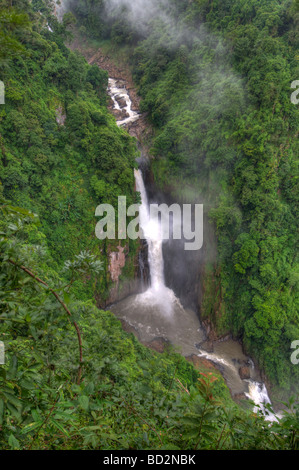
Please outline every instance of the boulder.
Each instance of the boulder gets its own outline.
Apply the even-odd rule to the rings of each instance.
[[[247,366],[243,366],[239,368],[239,374],[241,379],[244,380],[250,379],[251,374],[250,373],[250,368]]]
[[[129,113],[124,109],[122,109],[122,118],[125,119],[130,117]]]
[[[117,120],[122,120],[124,118],[123,115],[122,111],[120,110],[113,109],[112,112],[116,119]]]
[[[125,108],[127,105],[125,98],[118,95],[116,95],[115,98],[118,103],[120,107],[121,108]]]
[[[197,356],[198,355],[193,355],[186,358],[189,362],[193,363],[194,367],[199,370],[200,370],[203,368],[208,369],[212,369],[217,370],[216,366],[209,360],[203,357]]]

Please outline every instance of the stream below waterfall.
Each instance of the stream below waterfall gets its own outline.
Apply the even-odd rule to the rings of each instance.
[[[150,271],[151,284],[145,292],[140,294],[131,296],[109,307],[109,308],[118,318],[123,320],[138,332],[138,337],[142,343],[147,343],[159,338],[163,338],[177,348],[178,352],[187,357],[194,355],[204,357],[213,363],[221,372],[233,396],[240,394],[250,399],[264,411],[264,405],[271,403],[265,385],[261,380],[259,373],[254,367],[253,361],[244,355],[241,344],[236,341],[230,340],[214,343],[213,353],[207,352],[200,345],[206,340],[206,334],[200,323],[198,316],[193,310],[183,307],[174,292],[165,285],[163,251],[159,223],[150,217],[148,198],[141,169],[135,170],[136,190],[141,193],[140,225],[148,246],[148,259]],[[110,77],[108,92],[112,99],[118,126],[125,126],[139,119],[140,114],[132,110],[132,103],[124,82]],[[240,367],[245,365],[250,372],[250,377],[242,380],[239,371]],[[271,414],[265,418],[271,421],[276,420],[275,415]]]

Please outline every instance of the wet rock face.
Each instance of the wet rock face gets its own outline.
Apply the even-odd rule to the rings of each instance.
[[[111,252],[109,256],[109,264],[108,269],[113,286],[110,289],[108,298],[104,303],[101,299],[97,299],[99,307],[104,308],[122,300],[129,296],[143,292],[149,286],[149,277],[148,254],[147,244],[143,241],[140,246],[138,254],[135,261],[136,266],[135,279],[121,279],[121,275],[127,261],[126,256],[126,251],[125,247],[119,246],[117,247],[118,251]]]
[[[148,246],[146,241],[145,240],[141,240],[141,247],[138,258],[138,262],[139,268],[138,277],[141,281],[142,289],[143,292],[150,284],[150,271],[148,259]]]
[[[116,86],[120,88],[126,88],[126,81],[124,80],[118,80],[120,79],[116,80]]]
[[[109,292],[109,296],[104,302],[102,298],[96,297],[98,307],[104,309],[108,308],[114,304],[123,300],[131,295],[135,295],[141,291],[141,285],[140,281],[137,277],[134,279],[130,279],[120,280],[114,283],[113,287],[111,287]]]
[[[111,280],[114,282],[118,282],[120,276],[123,268],[124,268],[126,261],[126,257],[124,251],[124,247],[118,246],[118,252],[111,252],[110,254],[109,273],[110,271]]]
[[[184,306],[197,310],[198,308],[197,300],[199,284],[200,281],[199,276],[198,267],[200,263],[201,256],[200,252],[192,252],[184,250],[184,242],[179,240],[171,240],[163,243],[163,252],[165,271],[166,286],[173,290],[180,299]]]
[[[128,132],[131,136],[136,138],[138,140],[142,140],[149,134],[150,130],[148,126],[146,115],[140,115],[139,119],[133,123],[129,123],[127,127]],[[144,147],[143,148],[143,153],[147,155],[149,154],[149,150]]]

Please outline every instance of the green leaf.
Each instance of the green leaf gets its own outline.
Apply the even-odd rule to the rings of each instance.
[[[22,405],[20,400],[14,395],[5,391],[4,390],[3,394],[5,398],[6,398],[9,403],[13,404],[16,408],[20,408]]]
[[[51,424],[55,426],[56,428],[62,432],[67,436],[69,436],[69,434],[65,428],[60,423],[53,419],[51,419]]]
[[[79,403],[82,408],[86,411],[88,410],[89,406],[89,398],[87,396],[83,395],[79,397]]]
[[[42,418],[39,413],[38,410],[35,409],[31,411],[32,416],[35,422],[41,423],[40,422],[42,421]]]
[[[17,355],[13,355],[11,359],[9,368],[8,372],[8,376],[10,379],[14,379],[16,376],[18,365],[18,360],[16,356]]]
[[[19,441],[15,438],[13,434],[12,434],[9,436],[8,443],[13,450],[16,450],[20,449],[20,445]]]
[[[21,434],[26,434],[39,428],[42,424],[42,422],[33,422],[29,424],[22,429]]]
[[[22,379],[20,382],[20,386],[25,389],[27,390],[31,390],[35,389],[35,385],[34,382],[27,379]]]
[[[10,403],[6,403],[8,404],[6,405],[8,410],[9,410],[13,417],[14,416],[19,422],[21,418],[21,415],[20,410],[11,404]]]

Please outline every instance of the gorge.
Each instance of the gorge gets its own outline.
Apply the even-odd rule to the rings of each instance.
[[[200,346],[206,341],[206,333],[199,320],[198,316],[192,309],[183,307],[173,290],[166,287],[165,282],[163,254],[161,228],[156,220],[150,218],[148,197],[143,179],[142,170],[135,170],[136,190],[141,193],[140,225],[148,245],[148,259],[150,270],[150,287],[143,293],[130,297],[108,308],[135,330],[139,339],[144,343],[162,339],[168,341],[174,346],[186,357],[194,355],[207,358],[220,369],[233,395],[243,395],[249,398],[265,412],[264,405],[271,404],[266,387],[261,381],[260,374],[255,368],[252,360],[244,355],[240,343],[230,339],[212,344],[214,353],[209,353]],[[113,109],[118,116],[118,111],[124,110],[128,116],[117,122],[119,126],[126,126],[139,119],[139,114],[131,109],[132,105],[130,97],[123,80],[120,81],[121,88],[117,79],[109,77],[109,86],[108,91],[113,101]],[[239,370],[242,365],[246,365],[250,376],[242,380],[239,374]],[[272,413],[266,412],[266,419],[273,420],[277,419]],[[146,168],[146,162],[143,162],[143,168]],[[123,99],[123,106],[119,105]]]

